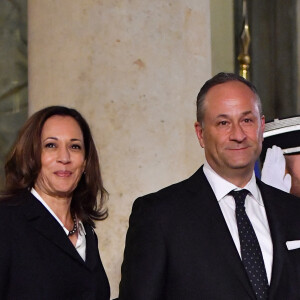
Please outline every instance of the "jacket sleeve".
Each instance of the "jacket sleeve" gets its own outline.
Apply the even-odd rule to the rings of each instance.
[[[120,290],[119,299],[122,300],[155,300],[164,299],[163,290],[165,282],[166,264],[166,250],[163,232],[158,217],[159,213],[155,205],[155,200],[144,197],[140,198],[135,201],[129,221],[129,227],[126,238],[124,255],[124,259],[121,270],[122,274],[120,285]]]
[[[6,299],[7,295],[7,292],[9,288],[10,273],[11,261],[11,241],[12,237],[11,226],[11,221],[9,217],[9,211],[0,206],[0,235],[1,239],[0,252],[0,299]]]

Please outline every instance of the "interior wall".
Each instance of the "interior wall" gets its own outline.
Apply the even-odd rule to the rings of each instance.
[[[159,189],[185,178],[193,173],[204,162],[203,153],[197,141],[193,126],[196,114],[195,102],[198,91],[211,74],[210,0],[167,1],[127,0],[102,1],[56,0],[48,1],[28,0],[29,62],[29,108],[30,114],[43,107],[56,104],[70,106],[79,110],[89,122],[99,151],[105,186],[110,194],[108,219],[97,224],[100,253],[111,284],[112,298],[117,296],[124,245],[132,203],[136,197]]]
[[[234,63],[236,59],[235,55],[234,46],[234,0],[219,1],[221,0],[210,0],[211,28],[211,45],[212,67],[212,74],[214,75],[220,72],[234,72]]]

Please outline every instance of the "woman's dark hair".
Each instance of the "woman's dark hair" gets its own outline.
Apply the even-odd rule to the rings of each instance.
[[[51,117],[56,115],[63,116],[69,116],[75,119],[81,128],[84,140],[86,165],[85,171],[73,193],[71,205],[71,211],[75,213],[81,221],[86,221],[94,227],[94,220],[102,220],[106,218],[108,214],[104,207],[104,203],[108,195],[103,185],[97,151],[93,140],[89,126],[80,113],[74,109],[61,106],[51,106],[38,111],[29,118],[20,131],[18,138],[7,159],[5,165],[5,171],[6,181],[4,193],[2,193],[2,197],[10,197],[25,189],[30,189],[34,186],[41,168],[41,135],[44,123]]]

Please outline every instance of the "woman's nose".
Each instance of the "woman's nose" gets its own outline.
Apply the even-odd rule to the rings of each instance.
[[[58,153],[57,160],[62,163],[65,164],[70,162],[70,153],[68,148],[66,147],[60,147],[58,151]]]

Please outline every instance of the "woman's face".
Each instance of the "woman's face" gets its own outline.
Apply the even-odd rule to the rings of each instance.
[[[64,116],[54,115],[48,119],[44,124],[41,135],[41,169],[39,174],[35,183],[35,188],[42,197],[56,197],[70,198],[80,179],[85,168],[85,150],[83,136],[82,132],[76,120],[69,116]]]

